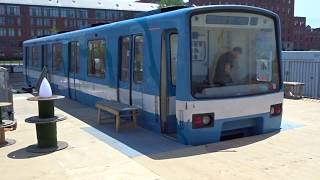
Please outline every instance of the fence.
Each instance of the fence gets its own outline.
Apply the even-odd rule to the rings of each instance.
[[[304,91],[303,96],[314,98],[320,98],[320,51],[284,51],[282,54],[283,63],[283,67],[282,71],[283,75],[283,80],[293,82],[301,82],[305,84],[303,91]]]

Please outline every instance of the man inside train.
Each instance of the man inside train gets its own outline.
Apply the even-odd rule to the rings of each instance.
[[[232,50],[225,53],[220,56],[217,61],[215,71],[213,80],[215,85],[221,86],[225,86],[233,82],[232,76],[231,75],[235,68],[236,61],[239,60],[242,53],[242,48],[240,47],[234,47]]]

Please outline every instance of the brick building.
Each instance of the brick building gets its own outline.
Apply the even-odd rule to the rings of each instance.
[[[60,31],[66,31],[84,28],[96,23],[109,23],[121,20],[132,18],[139,12],[152,10],[158,7],[156,4],[152,4],[135,2],[128,2],[108,0],[101,1],[95,0],[91,1],[85,0],[34,0],[30,1],[16,0],[0,0],[0,59],[16,59],[22,57],[22,49],[21,45],[24,40],[40,36],[54,34]]]

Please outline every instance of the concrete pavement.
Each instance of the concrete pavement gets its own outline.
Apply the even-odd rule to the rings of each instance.
[[[96,110],[67,99],[57,102],[57,113],[68,115],[68,120],[58,123],[58,140],[69,142],[69,147],[64,150],[48,154],[33,154],[25,151],[25,147],[36,142],[35,126],[31,124],[24,123],[25,118],[37,113],[37,103],[24,100],[29,94],[14,95],[15,116],[18,120],[18,130],[7,133],[5,137],[17,140],[16,144],[0,149],[0,179],[117,179],[223,179],[280,179],[315,180],[320,179],[320,103],[306,100],[285,100],[283,122],[286,128],[282,132],[238,139],[200,146],[188,146],[182,145],[160,135],[141,128],[131,129],[125,129],[117,135],[114,125],[97,125],[96,120]]]

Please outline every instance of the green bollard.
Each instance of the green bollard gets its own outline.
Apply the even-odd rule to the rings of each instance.
[[[37,134],[38,146],[40,148],[48,148],[57,147],[57,133],[56,122],[51,122],[53,123],[37,124],[36,125],[36,130]],[[44,119],[49,118],[53,118],[54,116],[54,101],[52,100],[46,100],[44,101],[38,101],[38,104],[39,118],[43,118]]]
[[[41,148],[46,148],[57,147],[57,135],[56,122],[52,122],[54,123],[40,124],[36,124],[37,137],[38,143],[38,147]]]
[[[54,101],[52,100],[47,100],[45,101],[38,101],[38,108],[39,114],[39,118],[53,118],[54,116]]]

